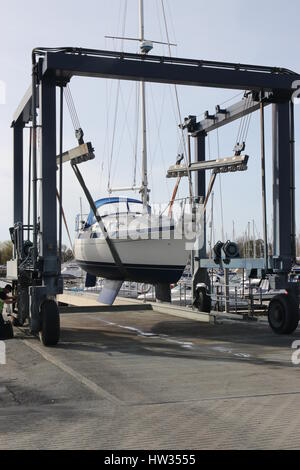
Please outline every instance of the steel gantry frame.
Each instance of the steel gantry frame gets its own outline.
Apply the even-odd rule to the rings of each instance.
[[[214,116],[207,115],[205,120],[197,123],[194,118],[187,123],[190,133],[195,139],[195,162],[205,162],[205,142],[208,132],[257,110],[263,97],[263,106],[271,104],[273,108],[273,214],[274,254],[270,268],[277,286],[289,288],[288,275],[295,257],[294,246],[295,229],[294,162],[294,114],[291,100],[294,84],[300,79],[299,75],[287,69],[231,63],[196,60],[77,48],[38,48],[33,51],[32,85],[17,108],[12,125],[14,134],[14,227],[23,226],[23,129],[31,120],[36,127],[36,112],[39,107],[39,124],[41,131],[41,151],[36,156],[36,142],[33,138],[33,154],[38,159],[39,175],[33,174],[33,187],[39,179],[41,191],[41,206],[33,210],[33,231],[36,235],[33,251],[33,272],[29,282],[25,283],[22,270],[26,264],[23,259],[17,261],[18,265],[17,285],[19,294],[30,299],[31,311],[31,329],[38,333],[50,326],[40,318],[45,312],[45,304],[63,290],[60,272],[60,263],[57,254],[56,149],[56,87],[65,86],[74,76],[107,78],[228,89],[245,90],[252,94],[252,106],[245,107],[244,100],[224,110],[217,108]],[[208,284],[207,270],[206,244],[197,255],[195,273],[198,279]],[[205,198],[206,190],[205,171],[199,171],[196,175],[195,197]],[[261,260],[257,260],[257,268],[264,268]]]
[[[266,207],[263,203],[264,235],[264,259],[245,259],[237,258],[229,260],[221,251],[221,259],[207,259],[206,252],[206,245],[195,255],[193,282],[193,297],[196,298],[197,284],[204,283],[208,286],[208,276],[204,274],[206,269],[230,268],[235,269],[245,269],[249,276],[260,277],[268,276],[272,288],[276,290],[286,290],[294,300],[294,309],[298,309],[299,299],[299,285],[289,282],[288,277],[292,267],[296,260],[296,232],[295,209],[295,150],[294,121],[294,106],[291,97],[262,90],[258,93],[257,91],[246,92],[242,100],[227,108],[222,109],[217,105],[215,114],[211,114],[207,111],[203,120],[198,123],[194,115],[186,117],[182,125],[195,139],[195,163],[189,164],[189,171],[197,170],[197,166],[218,165],[226,166],[226,159],[206,163],[206,165],[198,165],[198,162],[205,161],[205,139],[210,132],[261,109],[261,120],[263,119],[263,107],[272,105],[273,126],[272,124],[273,155],[272,159],[273,179],[273,257],[268,256],[268,247],[266,227]],[[263,154],[262,181],[262,197],[265,198],[265,163]],[[168,176],[176,176],[176,164],[168,170]],[[262,120],[262,150],[264,155],[264,124]],[[177,167],[178,174],[185,171],[184,164],[181,168]],[[202,183],[201,188],[205,189],[205,183]],[[198,190],[199,197],[204,195]],[[232,161],[238,157],[232,157]],[[206,172],[202,171],[202,176]]]

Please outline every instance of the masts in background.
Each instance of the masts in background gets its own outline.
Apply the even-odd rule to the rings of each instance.
[[[255,222],[253,219],[252,223],[253,221],[253,258],[256,258],[257,256],[256,244],[255,229]]]
[[[82,199],[80,196],[80,227],[81,227],[83,220],[83,216],[82,203]]]
[[[248,258],[252,257],[251,256],[251,224],[249,220],[248,225],[247,237],[248,241]]]

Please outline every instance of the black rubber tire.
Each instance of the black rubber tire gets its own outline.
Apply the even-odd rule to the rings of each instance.
[[[211,297],[208,295],[207,290],[205,287],[198,287],[196,293],[196,299],[195,304],[197,308],[200,312],[209,313],[210,313],[211,309]]]
[[[271,328],[276,334],[283,335],[288,335],[293,333],[297,329],[299,322],[299,307],[295,300],[289,295],[280,294],[274,297],[269,304],[268,315],[269,324]]]
[[[60,319],[58,307],[55,301],[50,299],[47,299],[42,303],[40,312],[41,316],[41,330],[39,336],[41,341],[44,346],[55,346],[59,342],[60,336]]]
[[[5,340],[12,339],[14,338],[14,334],[13,327],[11,323],[12,322],[5,322],[0,328],[0,340]]]
[[[13,326],[11,322],[9,322],[6,324],[7,332],[7,339],[13,339],[14,337],[14,333]]]

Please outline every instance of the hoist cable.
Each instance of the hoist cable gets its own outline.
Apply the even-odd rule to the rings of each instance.
[[[68,237],[71,249],[73,253],[72,241],[70,233],[62,203],[63,183],[63,165],[62,161],[63,145],[63,96],[65,98],[69,112],[73,125],[75,131],[81,128],[78,116],[76,110],[72,95],[70,89],[67,85],[64,89],[61,86],[60,101],[60,131],[59,129],[60,137],[59,164],[60,168],[59,177],[59,189],[56,190],[56,194],[59,205],[59,256],[60,262],[62,259],[62,222],[64,222],[65,227]]]
[[[72,168],[81,186],[93,213],[96,221],[100,229],[107,244],[113,259],[115,263],[119,270],[121,277],[125,279],[128,278],[128,275],[126,267],[123,264],[114,243],[109,236],[108,232],[102,218],[99,213],[97,209],[96,205],[86,185],[83,177],[77,165],[71,162]]]
[[[70,106],[71,106],[74,118],[74,119],[77,129],[81,128],[80,122],[79,119],[74,102],[69,86],[67,86],[67,93],[69,98]]]
[[[221,216],[221,220],[222,234],[223,242],[225,242],[224,227],[224,220],[223,205],[222,188],[221,173],[219,176],[219,182],[220,200]],[[219,133],[218,129],[216,130],[217,134],[217,145],[218,155],[218,159],[220,159],[220,150],[219,137]]]
[[[72,123],[75,131],[81,128],[80,122],[77,113],[72,95],[69,86],[67,85],[64,90],[64,94],[65,98],[68,108]]]
[[[239,144],[240,142],[241,131],[243,123],[243,119],[242,117],[239,121],[238,134],[237,132],[236,144]],[[244,112],[246,108],[246,101],[245,99],[244,108]]]
[[[71,97],[70,92],[68,88],[66,88],[65,92],[66,100],[69,110],[71,118],[74,128],[74,130],[77,130],[79,128],[78,121],[76,118],[76,113],[74,110],[74,106],[73,101]]]
[[[213,205],[214,193],[213,189],[214,181],[210,192],[207,191],[206,196],[206,201],[203,203],[207,205],[210,195],[211,193],[211,205],[210,224],[210,248],[212,251],[212,240],[214,227],[213,210]],[[208,148],[208,159],[211,160],[212,158],[211,147],[210,134],[209,132],[207,136]],[[210,174],[212,179],[213,170],[211,170],[211,172]]]
[[[31,212],[31,177],[32,157],[32,127],[30,127],[29,140],[29,165],[28,184],[28,222],[27,220],[28,228],[28,233],[27,231],[28,237],[28,241],[30,238],[30,231],[29,231]]]
[[[252,116],[252,113],[248,115],[248,119],[247,124],[245,130],[244,140],[242,141],[246,142],[248,135],[249,130]]]
[[[248,114],[247,116],[244,116],[243,121],[243,126],[240,139],[240,143],[246,142],[245,141],[245,140],[247,132],[247,128],[249,120],[249,118],[252,116]],[[246,105],[246,111],[250,106],[251,102],[251,98],[249,99],[248,97],[247,107]]]
[[[249,113],[248,115],[240,119],[240,121],[237,138],[236,140],[236,144],[241,144],[245,142],[247,138],[251,120],[252,114],[253,113]],[[245,100],[244,111],[246,111],[253,104],[253,100],[250,94]]]
[[[62,216],[69,241],[72,252],[74,254],[73,250],[73,246],[71,237],[69,229],[66,218],[65,213],[63,207],[62,208]],[[60,205],[60,195],[57,189],[56,192],[57,199]]]
[[[62,260],[62,214],[63,210],[62,205],[62,197],[63,175],[63,163],[62,159],[63,151],[63,96],[64,98],[63,85],[60,88],[60,111],[59,134],[59,257],[60,263]]]
[[[32,186],[33,208],[33,267],[36,271],[37,263],[37,254],[38,250],[37,243],[38,232],[37,217],[37,114],[36,110],[37,106],[36,96],[37,88],[37,66],[34,55],[33,57],[32,80]]]
[[[242,137],[244,130],[245,120],[245,116],[244,116],[240,119],[240,123],[237,138],[236,143],[238,144],[242,143]],[[247,108],[248,100],[248,96],[245,100],[244,108],[244,112]]]

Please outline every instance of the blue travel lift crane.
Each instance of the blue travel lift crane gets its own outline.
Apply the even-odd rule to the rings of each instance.
[[[195,143],[195,161],[190,169],[196,172],[195,197],[199,200],[205,200],[206,194],[205,161],[205,138],[210,131],[260,109],[262,114],[265,106],[271,105],[273,109],[273,256],[268,258],[265,250],[265,259],[248,259],[228,258],[229,247],[223,247],[215,261],[206,259],[206,244],[194,256],[193,285],[203,283],[209,287],[207,269],[231,262],[229,266],[259,271],[262,276],[268,275],[273,287],[286,289],[287,295],[278,296],[271,301],[269,308],[269,322],[273,330],[281,335],[291,333],[296,329],[299,319],[299,300],[298,285],[289,283],[288,276],[296,257],[295,248],[295,191],[294,114],[292,96],[299,75],[287,69],[231,63],[166,57],[78,48],[35,48],[32,53],[32,85],[19,105],[12,122],[14,144],[13,148],[14,226],[10,229],[14,247],[14,259],[8,263],[8,275],[13,281],[14,290],[17,295],[18,322],[22,324],[29,318],[31,332],[39,334],[43,345],[50,346],[58,343],[60,332],[59,312],[55,297],[63,291],[60,259],[62,224],[62,161],[72,160],[73,169],[78,170],[77,163],[94,157],[91,144],[82,144],[63,155],[62,150],[63,121],[62,116],[62,105],[63,89],[74,76],[106,78],[242,90],[252,94],[252,104],[246,108],[243,100],[227,109],[217,108],[214,115],[207,114],[204,120],[198,123],[192,115],[184,122]],[[23,179],[23,129],[29,125],[32,133],[32,155],[30,167],[31,182],[32,212],[24,223]],[[59,156],[56,155],[56,87],[60,88]],[[182,175],[188,169],[177,168],[168,176]],[[224,171],[224,162],[215,162],[215,171]],[[37,152],[37,131],[39,127],[41,142],[40,153]],[[59,169],[59,204],[57,204],[57,165]],[[262,150],[262,167],[264,170],[264,154]],[[39,183],[40,194],[39,203],[37,187]],[[203,307],[209,307],[204,297]],[[37,110],[39,110],[39,125],[37,121]],[[57,215],[59,210],[59,223],[57,228]],[[246,164],[246,160],[239,162],[242,166]]]

